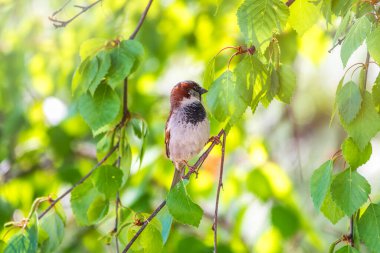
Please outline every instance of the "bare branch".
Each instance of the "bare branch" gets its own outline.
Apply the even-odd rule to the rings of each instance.
[[[82,14],[90,9],[94,6],[101,2],[103,0],[98,0],[91,4],[87,6],[74,5],[74,6],[82,10],[79,12],[71,18],[67,20],[60,20],[54,17],[63,10],[67,5],[70,1],[71,0],[69,0],[59,9],[52,14],[52,16],[48,17],[49,19],[53,24],[55,28],[60,28],[65,27],[74,20]]]
[[[48,208],[38,216],[38,219],[42,219],[57,203],[67,195],[76,187],[84,182],[87,178],[91,176],[93,172],[109,158],[119,146],[119,141],[104,157],[104,158],[95,165],[87,174],[71,187],[67,190],[61,195],[58,198],[51,202]]]
[[[286,6],[290,7],[295,1],[296,0],[289,0],[286,2]]]
[[[334,44],[332,48],[327,51],[330,53],[339,45],[341,45],[345,38],[344,36],[342,39],[338,39],[338,41],[335,45]]]
[[[134,31],[129,38],[131,40],[133,40],[139,31],[145,19],[151,5],[153,1],[154,0],[149,0],[149,1],[144,11],[141,16],[137,26]]]
[[[218,218],[218,213],[219,203],[220,191],[223,186],[223,174],[224,166],[225,148],[226,138],[226,134],[224,130],[222,130],[223,137],[222,146],[222,150],[221,161],[219,178],[217,192],[215,207],[214,220],[213,226],[212,228],[214,232],[214,253],[217,253],[217,238]]]

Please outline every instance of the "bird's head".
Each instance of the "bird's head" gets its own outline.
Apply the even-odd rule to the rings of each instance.
[[[200,85],[193,81],[184,81],[176,84],[173,88],[171,92],[170,100],[172,108],[179,107],[183,103],[190,102],[201,101],[201,95],[207,92],[208,91],[200,86]]]

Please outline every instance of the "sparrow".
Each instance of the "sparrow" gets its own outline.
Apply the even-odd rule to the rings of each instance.
[[[186,165],[188,161],[198,154],[209,140],[210,131],[210,127],[206,112],[201,99],[202,95],[208,91],[193,81],[184,81],[176,84],[171,91],[170,100],[171,107],[169,116],[166,123],[165,132],[165,139],[166,155],[173,163],[175,167],[175,171],[171,187],[172,188],[181,180],[184,175]]]

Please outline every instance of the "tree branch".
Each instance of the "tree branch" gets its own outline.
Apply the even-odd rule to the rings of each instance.
[[[335,45],[334,44],[332,48],[327,51],[330,53],[337,47],[337,46],[342,44],[342,43],[346,37],[341,38],[343,39],[338,39],[338,41]]]
[[[289,0],[286,2],[286,6],[290,7],[295,1],[296,0]]]
[[[71,0],[68,0],[63,6],[52,14],[53,15],[47,18],[53,23],[53,24],[55,28],[61,28],[65,27],[74,20],[85,12],[92,8],[94,6],[101,2],[103,0],[98,0],[91,4],[87,6],[74,5],[74,6],[82,10],[79,12],[71,18],[67,20],[60,20],[55,18],[55,16],[63,10],[68,4]]]
[[[104,157],[104,158],[95,165],[87,174],[71,187],[67,190],[61,195],[56,199],[50,203],[49,207],[38,216],[38,219],[42,219],[57,203],[67,195],[77,186],[83,183],[87,178],[91,176],[92,173],[110,157],[119,146],[119,141]]]
[[[199,157],[197,161],[192,167],[196,169],[192,170],[189,170],[185,176],[183,176],[183,179],[189,179],[191,175],[195,173],[198,170],[214,147],[214,146],[218,144],[218,140],[222,137],[221,136],[225,134],[224,130],[222,129],[217,136],[219,138],[215,138],[205,152]],[[152,219],[155,217],[166,204],[166,200],[164,200],[153,212],[144,222],[143,224],[126,246],[122,252],[125,253],[130,249],[133,244],[144,230]]]
[[[218,213],[219,203],[220,191],[223,186],[223,181],[222,183],[223,176],[224,164],[225,150],[226,134],[223,129],[223,134],[222,151],[221,160],[220,171],[218,184],[216,200],[215,206],[214,221],[212,229],[213,229],[214,233],[214,253],[217,253],[217,238],[218,218]]]
[[[139,31],[145,19],[151,5],[153,1],[154,0],[149,0],[149,1],[144,11],[141,16],[137,26],[134,31],[130,36],[129,39],[132,40],[133,40]]]

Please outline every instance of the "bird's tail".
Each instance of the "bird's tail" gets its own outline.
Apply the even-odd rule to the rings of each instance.
[[[174,164],[175,166],[175,170],[172,182],[171,189],[181,180],[184,175],[185,169],[185,163],[181,162],[179,163],[175,162]]]

